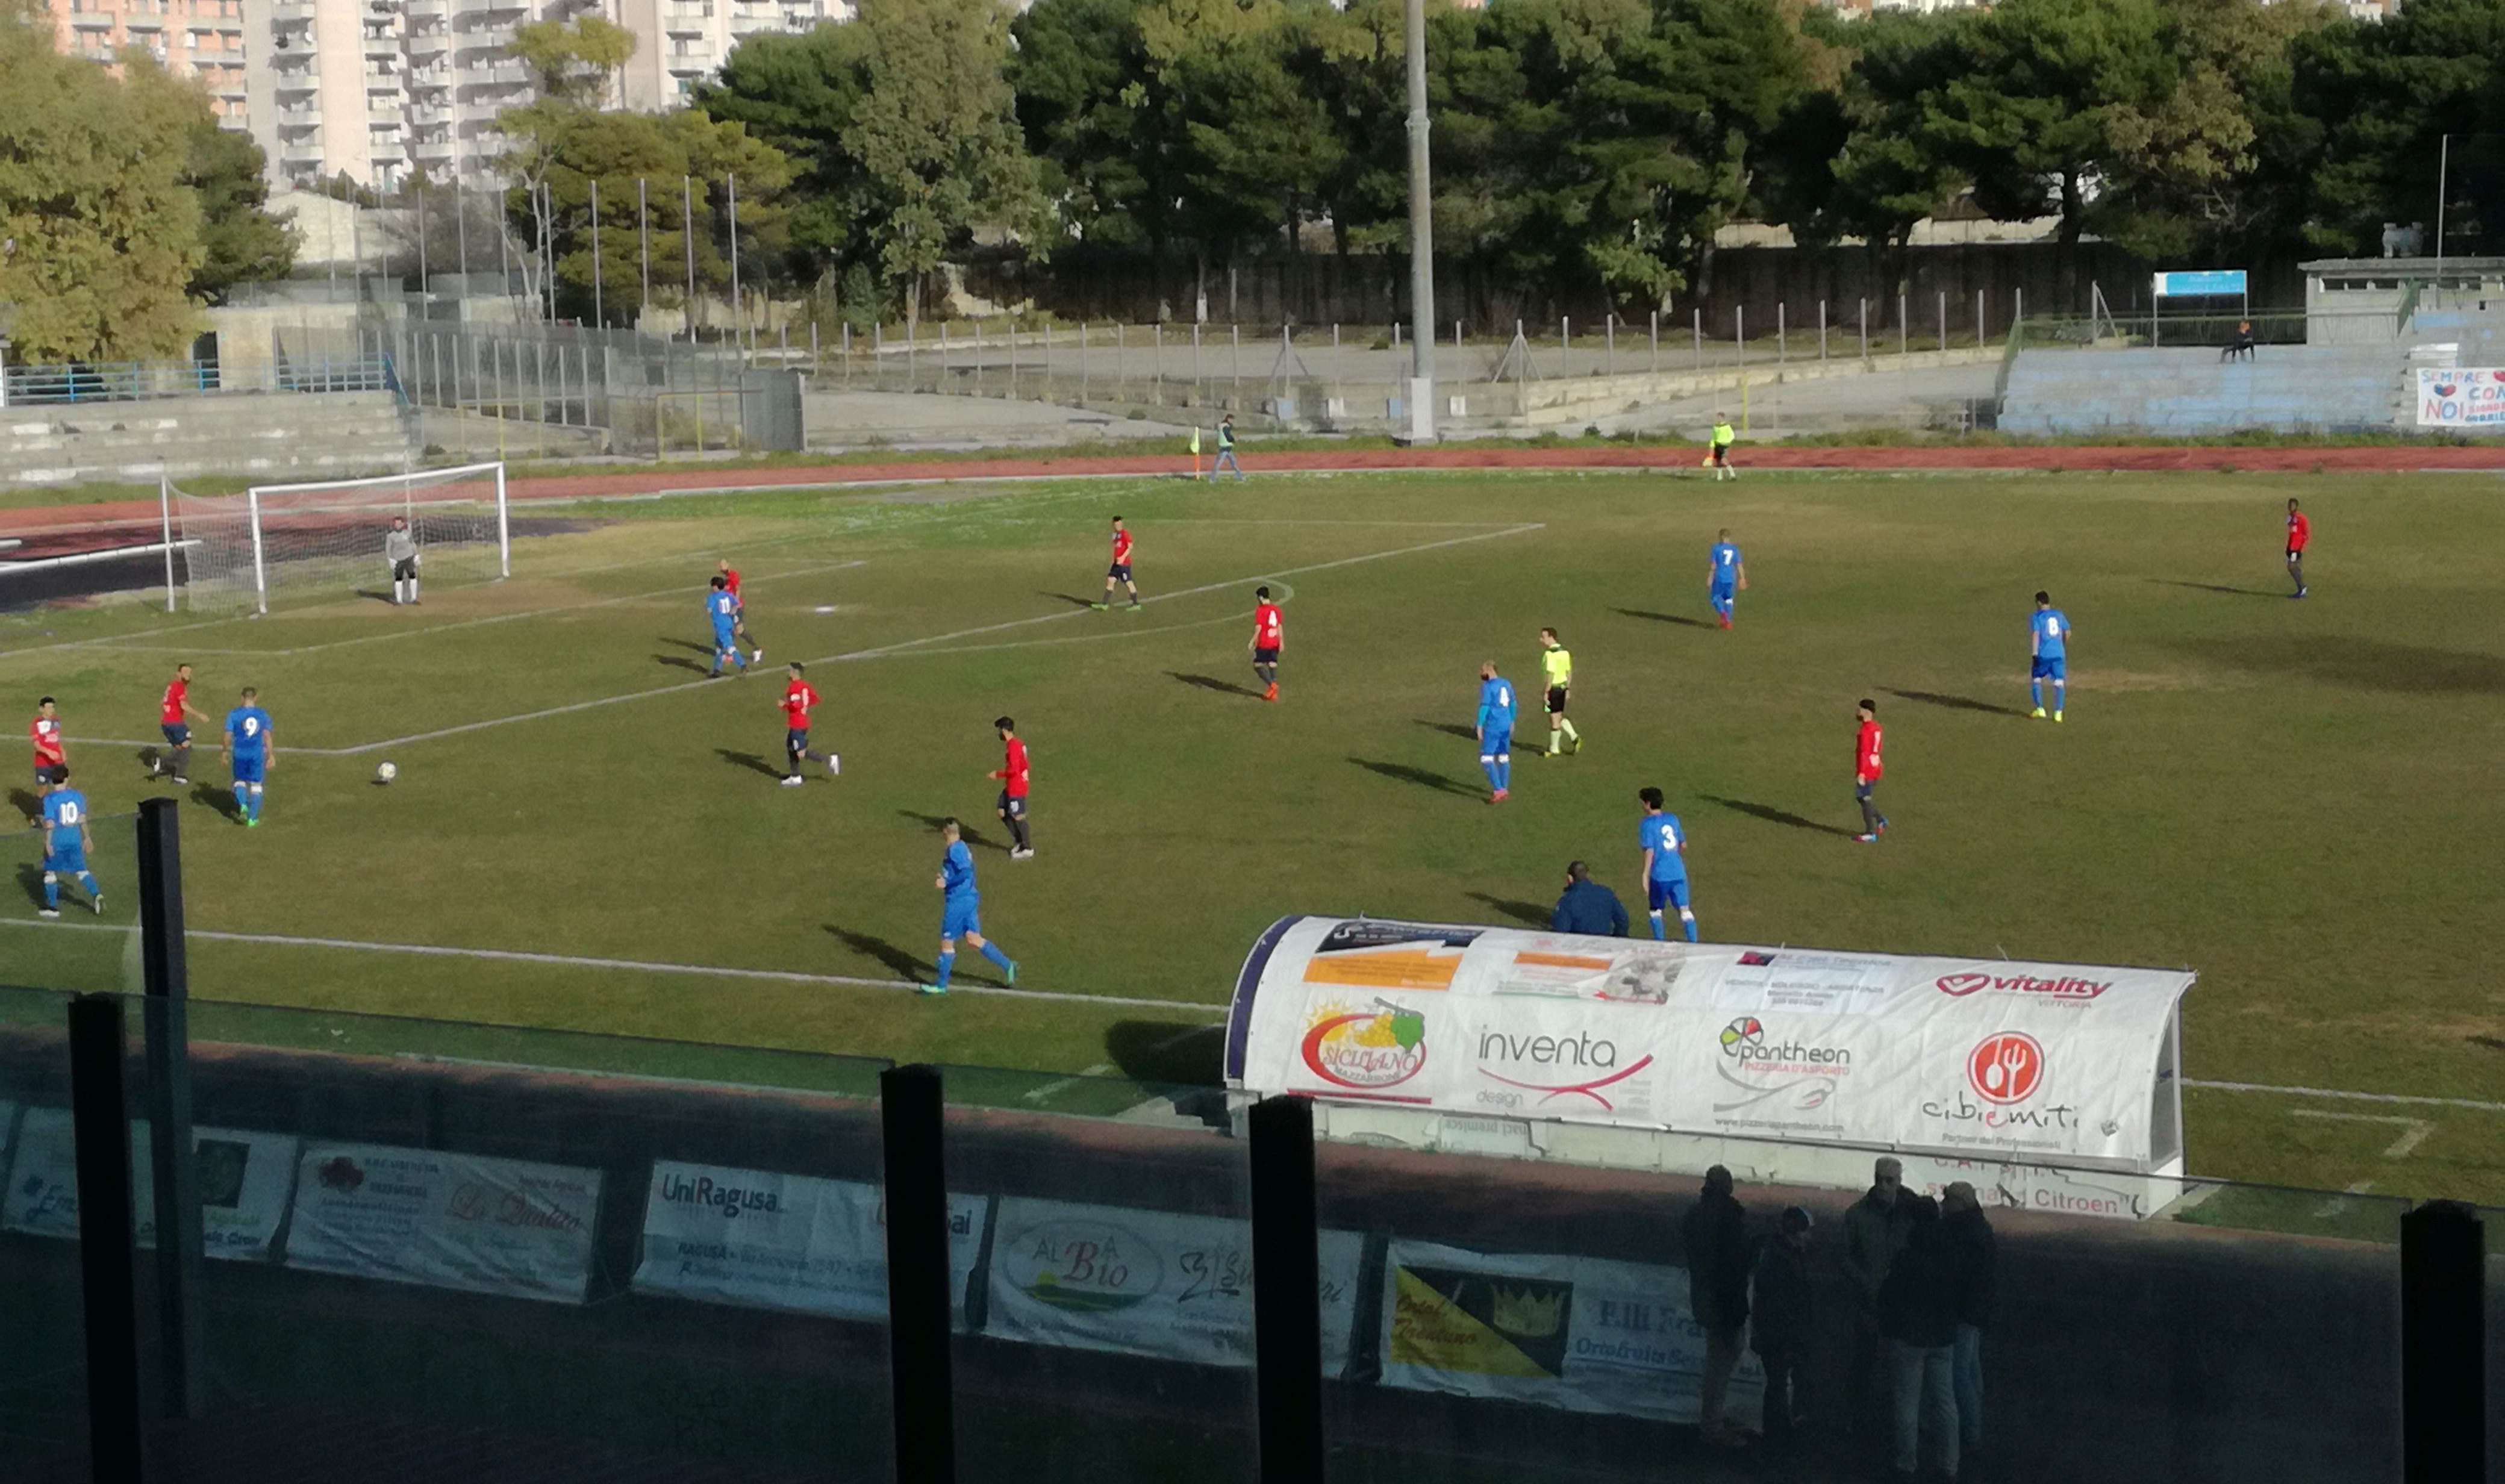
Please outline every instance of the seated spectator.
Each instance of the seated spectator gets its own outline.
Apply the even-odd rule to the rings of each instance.
[[[1552,931],[1594,936],[1626,936],[1631,919],[1621,901],[1607,887],[1591,880],[1586,863],[1575,861],[1569,864],[1567,885],[1552,913]]]
[[[2249,360],[2253,358],[2256,341],[2249,320],[2240,321],[2236,333],[2221,354],[2221,362],[2237,359]]]

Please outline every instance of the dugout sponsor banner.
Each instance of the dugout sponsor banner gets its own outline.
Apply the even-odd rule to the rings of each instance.
[[[603,1179],[600,1171],[466,1154],[378,1146],[316,1143],[306,1145],[300,1157],[294,1214],[285,1249],[285,1265],[307,1270],[567,1303],[585,1301],[593,1257],[596,1216]]]
[[[1248,1220],[1023,1198],[1001,1199],[988,1276],[987,1334],[1027,1343],[1097,1350],[1214,1365],[1250,1366],[1252,1362],[1251,1227]],[[1354,1231],[1320,1232],[1321,1292],[1324,1374],[1340,1376],[1347,1368],[1363,1238]]]
[[[2452,427],[2505,429],[2505,370],[2487,369],[2417,368],[2417,424],[2422,427]]]
[[[650,1184],[640,1258],[631,1285],[639,1292],[885,1324],[889,1315],[883,1195],[874,1184],[656,1160]],[[979,1254],[987,1197],[950,1193],[949,1209],[953,1317],[962,1330],[968,1284]]]
[[[209,1256],[236,1260],[267,1260],[287,1208],[299,1142],[296,1136],[194,1126],[195,1178],[199,1186],[204,1253]],[[73,1240],[79,1231],[75,1139],[69,1111],[30,1107],[25,1113],[4,1200],[0,1198],[0,1230]],[[150,1156],[151,1122],[134,1118],[130,1126],[135,1234],[139,1246],[152,1249],[157,1242],[153,1162]]]
[[[1525,1401],[1573,1410],[1693,1424],[1699,1420],[1706,1338],[1689,1308],[1687,1272],[1680,1268],[1561,1255],[1483,1254],[1428,1243],[1394,1240],[1389,1246],[1380,1327],[1383,1383],[1407,1389]],[[1727,1395],[1734,1420],[1754,1421],[1761,1408],[1764,1373],[1753,1354],[1744,1354]]]
[[[1273,927],[1239,981],[1229,1040],[1230,1083],[1245,1094],[1294,1093],[1443,1113],[1581,1121],[1746,1138],[1834,1141],[1962,1153],[1971,1149],[2035,1160],[2162,1161],[2152,1109],[2175,1093],[2160,1075],[2191,972],[1571,936],[1528,931],[1305,918]],[[1399,952],[1416,956],[1403,974],[1347,972],[1342,956]]]

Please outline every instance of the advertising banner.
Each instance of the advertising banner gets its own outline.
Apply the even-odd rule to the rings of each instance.
[[[2505,428],[2505,369],[2417,368],[2417,422],[2420,427]]]
[[[1427,1243],[1394,1240],[1389,1248],[1381,1323],[1383,1384],[1409,1389],[1532,1402],[1572,1410],[1693,1424],[1699,1421],[1706,1339],[1689,1307],[1687,1273],[1679,1268],[1558,1255],[1482,1254]],[[1727,1414],[1736,1422],[1753,1423],[1762,1410],[1763,1371],[1753,1353],[1744,1355],[1727,1396]]]
[[[2161,299],[2174,297],[2231,297],[2247,294],[2247,270],[2194,270],[2154,273],[2153,278],[2153,295]]]
[[[1252,1360],[1251,1225],[1246,1220],[1007,1197],[1000,1203],[990,1268],[986,1333],[1012,1340],[1228,1366],[1249,1366]],[[1324,1229],[1320,1235],[1324,1372],[1337,1377],[1347,1368],[1363,1238],[1357,1233]]]
[[[287,1207],[299,1141],[295,1136],[194,1126],[194,1137],[205,1255],[235,1260],[267,1260]],[[0,1230],[75,1240],[79,1232],[75,1144],[71,1114],[67,1110],[29,1108],[25,1113],[4,1199],[0,1197]],[[138,1118],[131,1121],[132,1189],[137,1242],[148,1249],[156,1244],[154,1171],[150,1153],[151,1122]]]
[[[889,1314],[883,1199],[879,1186],[865,1183],[768,1173],[720,1166],[655,1161],[649,1190],[641,1254],[631,1285],[637,1291],[884,1324]],[[987,1197],[951,1193],[949,1210],[952,1313],[963,1329],[968,1284],[979,1254]]]
[[[284,1263],[300,1269],[569,1303],[585,1301],[591,1269],[597,1210],[603,1177],[600,1171],[448,1152],[373,1146],[315,1143],[303,1148]]]
[[[1571,936],[1517,930],[1307,917],[1271,930],[1239,983],[1228,1037],[1229,1081],[1239,1089],[1506,1118],[1560,1119],[1760,1139],[1825,1140],[2028,1158],[2156,1162],[2152,1112],[2177,1003],[2195,976],[2178,972]]]

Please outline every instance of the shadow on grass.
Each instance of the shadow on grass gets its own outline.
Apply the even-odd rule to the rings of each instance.
[[[699,675],[708,675],[712,673],[708,665],[683,655],[655,654],[654,658],[657,664],[684,669]]]
[[[1385,778],[1442,793],[1467,797],[1480,797],[1482,791],[1444,774],[1408,764],[1352,757],[1347,760],[1354,764]]]
[[[688,641],[669,636],[661,636],[656,642],[670,647],[687,651],[710,658],[716,652],[710,644]]]
[[[2358,689],[2427,694],[2505,694],[2505,659],[2492,654],[2443,650],[2349,636],[2290,633],[2236,638],[2199,638],[2183,641],[2181,647],[2203,658],[2264,674],[2300,677]]]
[[[1817,821],[1769,805],[1714,795],[1703,795],[1707,801],[1766,822],[1802,830],[1852,838],[1855,831]]]
[[[1527,901],[1499,898],[1479,892],[1470,892],[1465,895],[1521,923],[1543,930],[1549,928],[1553,916],[1550,910]]]
[[[1006,846],[994,842],[983,835],[970,822],[959,817],[960,833],[963,840],[972,849],[1006,850]],[[943,825],[948,817],[923,813],[908,809],[898,809],[899,816],[920,823],[935,832]]]
[[[2287,598],[2288,592],[2159,578],[2147,578],[2148,583],[2227,595]]]
[[[9,793],[9,800],[30,824],[41,820],[41,801],[38,795],[26,789],[12,789]]]
[[[1652,611],[1622,608],[1612,608],[1612,612],[1627,617],[1671,624],[1700,628],[1710,628],[1715,626],[1693,617],[1668,614]]]
[[[1171,1021],[1118,1021],[1108,1029],[1105,1041],[1106,1058],[1126,1077],[1145,1081],[1213,1086],[1221,1084],[1224,1042],[1223,1023],[1183,1024]]]
[[[32,906],[39,908],[44,906],[43,870],[39,862],[25,862],[18,865],[18,873],[19,884]]]
[[[715,753],[725,762],[754,771],[778,780],[786,776],[782,770],[775,767],[762,756],[752,753],[717,748]]]
[[[242,816],[231,789],[206,784],[198,784],[194,789],[192,796],[194,802],[210,809],[230,823],[239,822]]]
[[[388,606],[392,605],[392,594],[379,589],[356,588],[355,596],[362,599],[368,599],[386,604]]]
[[[917,958],[893,942],[875,936],[857,932],[832,924],[825,924],[825,931],[852,950],[875,961],[892,973],[903,979],[920,983],[935,972],[935,967]]]
[[[1888,688],[1885,693],[1906,700],[1945,709],[1958,710],[2022,719],[2027,714],[2017,709],[1956,694]]]
[[[1459,739],[1476,742],[1477,734],[1473,728],[1456,724],[1435,722],[1424,719],[1415,719],[1415,724]]]
[[[1040,590],[1039,595],[1060,601],[1081,609],[1093,607],[1098,600],[1057,591]]]
[[[1210,676],[1176,672],[1167,672],[1171,678],[1182,684],[1214,692],[1257,700],[1261,698],[1261,692],[1237,684]]]

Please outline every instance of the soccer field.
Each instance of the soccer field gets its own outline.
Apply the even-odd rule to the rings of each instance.
[[[115,601],[0,618],[0,673],[20,713],[58,695],[80,787],[107,813],[159,791],[138,760],[174,663],[196,665],[195,705],[217,717],[257,685],[281,747],[259,830],[226,819],[223,765],[202,746],[184,819],[194,993],[214,1000],[1143,1078],[1213,1079],[1216,1013],[1259,929],[1295,910],[1543,925],[1568,859],[1581,857],[1640,910],[1635,790],[1658,784],[1687,826],[1697,912],[1708,939],[2195,968],[2183,1045],[2191,1079],[2462,1101],[2389,1104],[2196,1086],[2187,1096],[2192,1169],[2206,1176],[2505,1200],[2505,994],[2479,961],[2505,924],[2497,884],[2505,806],[2488,776],[2505,740],[2505,513],[2490,477],[2052,476],[1942,477],[1410,475],[1197,485],[1174,479],[695,497],[534,510],[507,583],[432,586],[416,610],[358,598],[222,622]],[[1538,737],[1536,631],[1547,623],[1574,652],[1579,757],[1515,760],[1512,800],[1491,809],[1469,738],[1482,658],[1524,685],[1523,740]],[[910,995],[937,947],[936,821],[953,813],[970,827],[989,932],[1022,964],[1016,994]],[[0,904],[0,981],[83,988],[120,983],[127,945],[78,915],[37,926],[31,888]],[[722,554],[740,565],[766,663],[751,678],[707,682],[703,584]],[[806,659],[842,777],[780,789],[782,661]],[[2075,622],[2067,723],[2027,720],[2027,616],[2042,586]],[[1887,841],[1852,844],[1852,705],[1871,695],[1888,729]],[[1033,747],[1035,861],[1010,863],[994,807],[1002,712]],[[1245,650],[1256,582],[1285,595],[1283,702],[1261,704]],[[1728,525],[1753,581],[1727,634],[1705,604],[1706,549]],[[1131,524],[1145,611],[1096,613],[1111,513]],[[2279,521],[2292,493],[2315,520],[2311,599],[2286,602]],[[448,1031],[364,1021],[333,1044],[492,1056]],[[104,849],[112,924],[131,911],[127,848]],[[710,1052],[653,1050],[656,1069],[711,1076]],[[966,952],[957,982],[981,992],[993,972]],[[25,884],[29,835],[6,847]]]

